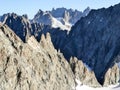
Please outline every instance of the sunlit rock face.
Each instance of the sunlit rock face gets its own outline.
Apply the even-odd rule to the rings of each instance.
[[[106,86],[118,83],[120,82],[120,70],[118,65],[116,64],[114,65],[108,69],[108,70],[105,75],[104,80],[105,78],[104,82],[104,86]]]
[[[29,37],[26,43],[25,43],[9,28],[6,25],[0,24],[0,84],[0,89],[5,90],[49,90],[72,90],[73,87],[75,87],[74,77],[71,69],[68,63],[65,59],[63,55],[59,52],[59,53],[55,50],[51,42],[50,34],[45,35],[47,36],[42,35],[40,42],[40,43],[36,41],[36,40],[33,36]]]
[[[101,86],[97,80],[95,76],[94,71],[92,71],[90,67],[89,67],[84,63],[80,60],[78,60],[78,59],[74,57],[75,58],[71,58],[70,61],[70,65],[75,76],[75,79],[79,80],[83,85],[87,85],[93,87],[101,87]]]

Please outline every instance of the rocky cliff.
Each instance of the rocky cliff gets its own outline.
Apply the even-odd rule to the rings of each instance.
[[[54,48],[51,42],[50,36],[48,33],[46,36],[42,35],[40,43],[37,42],[33,36],[28,39],[27,42],[28,43],[23,43],[15,34],[12,30],[11,30],[5,25],[0,24],[0,89],[3,90],[47,90],[72,90],[73,86],[74,88],[75,86],[74,76],[71,69],[69,65],[62,54],[57,52]]]
[[[107,85],[115,84],[119,82],[120,82],[120,70],[117,64],[115,64],[111,67],[110,67],[106,73],[104,79],[105,77],[104,82],[104,86],[109,86]]]
[[[80,60],[78,60],[78,59],[74,57],[75,58],[71,58],[69,62],[70,62],[70,65],[75,76],[75,79],[79,80],[79,82],[80,80],[83,85],[87,85],[93,87],[101,87],[100,83],[98,82],[95,76],[94,71],[93,71],[84,63]]]

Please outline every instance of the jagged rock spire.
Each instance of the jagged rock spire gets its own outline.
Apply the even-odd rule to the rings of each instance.
[[[101,86],[97,80],[95,76],[94,71],[90,70],[88,66],[84,64],[81,60],[79,60],[75,57],[71,57],[70,60],[70,65],[75,76],[75,80],[76,79],[80,81],[84,84],[94,87],[100,87]]]

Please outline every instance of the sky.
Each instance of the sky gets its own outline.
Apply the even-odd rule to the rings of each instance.
[[[82,11],[87,7],[89,6],[90,8],[94,9],[103,8],[101,7],[106,7],[106,8],[112,5],[114,5],[120,3],[120,0],[0,0],[0,15],[2,15],[6,13],[11,13],[13,12],[19,14],[17,15],[27,14],[30,19],[32,19],[34,16],[38,11],[40,9],[44,11],[48,10],[52,10],[52,8],[56,8],[63,7],[70,9],[68,8],[76,9]]]

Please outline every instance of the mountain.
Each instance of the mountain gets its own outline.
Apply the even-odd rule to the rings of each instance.
[[[1,21],[3,24],[7,24],[21,39],[25,42],[28,37],[29,37],[32,32],[32,30],[30,22],[28,19],[27,15],[20,16],[14,13],[6,13],[8,14],[3,14],[5,15],[1,16]]]
[[[21,16],[14,13],[6,13],[8,14],[3,14],[5,15],[1,16],[1,21],[2,23],[7,25],[13,30],[15,34],[20,37],[22,41],[26,42],[29,36],[30,37],[32,35],[38,40],[36,41],[40,41],[42,33],[43,34],[45,34],[46,35],[48,31],[51,35],[52,41],[53,42],[55,47],[57,47],[59,45],[61,48],[62,46],[62,45],[65,39],[60,39],[62,38],[66,38],[68,32],[65,30],[64,31],[59,28],[53,28],[49,25],[46,25],[38,23],[30,23],[30,22],[26,15],[23,15]]]
[[[75,79],[80,76],[80,80],[82,80],[81,82],[86,84],[87,85],[96,87],[97,86],[101,87],[100,86],[95,77],[94,72],[88,70],[82,62],[83,61],[78,61],[77,58],[72,58],[70,64],[67,61],[64,57],[63,54],[56,50],[52,44],[50,35],[48,32],[45,37],[42,33],[41,38],[39,43],[37,40],[33,37],[35,36],[30,36],[27,40],[25,44],[7,25],[0,23],[0,42],[1,40],[0,47],[0,89],[3,90],[9,90],[7,89],[14,90],[61,90],[72,90],[76,87],[76,83]],[[79,69],[80,67],[82,71],[80,72],[79,73]],[[90,82],[85,81],[88,79]],[[85,73],[83,73],[85,68]],[[77,71],[73,73],[74,72],[72,70]],[[87,76],[90,75],[91,75],[91,77]],[[75,68],[73,67],[75,64]],[[74,74],[77,73],[76,75]],[[85,76],[87,77],[82,77]]]
[[[61,47],[65,45],[63,44],[65,41],[67,37],[68,32],[69,31],[65,30],[64,31],[59,28],[52,28],[51,26],[37,23],[32,23],[31,25],[33,30],[33,34],[37,40],[37,41],[41,41],[40,40],[42,34],[46,35],[48,31],[50,33],[52,42],[53,43],[55,48],[58,50],[60,48],[63,48]],[[57,48],[58,46],[59,48]]]
[[[41,23],[47,25],[49,25],[55,28],[59,27],[64,30],[65,29],[70,29],[70,27],[66,25],[64,25],[50,14],[49,12],[44,12],[40,10],[39,9],[38,13],[37,13],[32,21],[33,22]]]
[[[36,64],[38,62],[43,64],[44,65],[39,59],[40,58],[46,57],[45,60],[47,60],[47,56],[51,61],[50,66],[52,67],[52,64],[56,62],[57,62],[58,65],[55,64],[55,66],[52,71],[58,73],[56,69],[59,66],[64,69],[63,74],[59,73],[60,77],[61,75],[60,81],[62,77],[63,78],[65,74],[68,75],[68,76],[67,80],[71,79],[71,83],[73,86],[77,85],[74,83],[76,83],[75,79],[77,79],[83,84],[90,85],[88,86],[96,87],[107,86],[112,84],[116,84],[120,82],[120,49],[120,34],[119,36],[120,30],[120,22],[119,18],[120,16],[120,4],[115,5],[108,8],[103,8],[96,10],[92,10],[89,12],[89,8],[84,11],[85,12],[90,13],[86,17],[86,13],[84,13],[85,17],[81,17],[72,27],[70,31],[64,30],[60,28],[53,28],[51,20],[54,18],[55,19],[61,23],[62,23],[62,25],[64,20],[68,22],[72,24],[75,20],[70,18],[69,15],[73,18],[78,17],[71,14],[72,10],[71,9],[68,11],[64,8],[55,10],[43,12],[42,10],[39,10],[39,13],[35,15],[36,19],[35,17],[31,22],[26,15],[20,16],[14,13],[10,14],[10,13],[3,15],[1,18],[2,23],[8,25],[16,35],[12,34],[6,34],[6,36],[11,43],[11,38],[15,38],[11,44],[11,45],[6,44],[8,43],[3,43],[0,45],[8,45],[4,47],[10,46],[16,49],[16,53],[20,56],[22,52],[18,50],[20,49],[15,47],[19,46],[19,44],[16,44],[16,37],[19,36],[21,40],[22,44],[26,44],[22,47],[29,48],[31,44],[33,49],[33,51],[32,49],[29,56],[29,52],[24,58],[28,58],[27,60],[31,59],[29,58],[32,58],[34,62],[35,62],[33,57],[35,53]],[[40,53],[47,52],[43,56],[43,57],[38,54],[36,55],[38,47],[41,47],[40,50],[45,49]],[[57,61],[52,61],[53,60],[52,56],[49,56],[49,54],[58,57]],[[65,79],[60,82],[55,82],[54,80],[55,85],[63,85],[62,83]],[[60,52],[64,54],[60,57],[59,57],[58,53],[56,56],[55,52],[59,53]],[[65,13],[62,18],[62,22],[61,22],[61,18],[59,18],[62,12]],[[6,30],[2,32],[7,32],[8,27],[5,25],[0,25],[7,29]],[[11,50],[11,48],[8,49],[9,52],[4,55],[3,53],[3,57],[7,56]],[[73,76],[69,76],[66,72],[68,67],[68,72]],[[70,86],[70,81],[69,83],[65,84],[64,82],[65,86]],[[59,61],[59,59],[63,58],[65,60],[63,61]],[[69,88],[68,87],[63,87],[67,90]],[[57,87],[59,88],[63,90],[65,90],[61,87]],[[46,37],[49,37],[48,41],[47,41]],[[45,24],[44,22],[48,23],[49,25]],[[49,68],[50,67],[46,67],[45,70]],[[51,86],[51,88],[57,88],[52,86]],[[14,35],[9,37],[8,36],[8,35]],[[67,63],[68,66],[64,67]],[[53,45],[50,45],[52,41]],[[17,54],[13,54],[14,57]],[[55,47],[55,50],[52,49]],[[74,20],[72,21],[70,22],[70,20]],[[40,67],[38,68],[42,68],[44,67]],[[49,90],[48,88],[45,90]],[[50,35],[48,33],[49,31]],[[64,64],[61,63],[64,62]],[[39,23],[42,22],[44,23]],[[47,70],[46,73],[48,72]]]
[[[87,15],[90,11],[90,9],[88,6],[83,12],[76,10],[63,8],[59,8],[55,9],[53,8],[51,12],[50,12],[54,17],[59,19],[60,18],[66,21],[67,22],[68,22],[73,25],[82,17],[87,16]]]
[[[62,90],[72,90],[73,87],[75,87],[75,84],[72,71],[68,63],[60,52],[58,53],[54,48],[52,44],[50,39],[50,35],[48,33],[46,36],[42,35],[40,43],[36,41],[34,37],[33,36],[29,37],[26,43],[25,43],[8,27],[6,25],[0,24],[0,42],[1,40],[0,47],[0,89],[3,90],[9,90],[7,89],[14,90]]]
[[[98,80],[101,84],[104,84],[105,76],[105,75],[109,68],[110,68],[120,61],[120,59],[118,58],[120,54],[120,34],[119,36],[120,30],[120,18],[119,20],[120,14],[120,4],[116,4],[118,5],[112,6],[106,9],[104,8],[96,10],[91,10],[89,14],[85,17],[82,17],[72,28],[65,42],[64,46],[61,47],[63,48],[60,48],[61,51],[68,60],[71,56],[75,56],[79,59],[83,60],[83,62],[87,64],[95,73],[96,76]],[[120,76],[118,73],[117,75],[117,81],[115,81],[116,82],[118,82],[120,78]],[[112,82],[114,85],[114,81],[113,81]]]
[[[95,76],[94,70],[93,72],[86,64],[81,61],[83,60],[79,60],[75,57],[71,57],[70,62],[69,60],[70,65],[75,77],[75,82],[76,80],[81,82],[81,85],[87,85],[91,87],[95,87],[93,88],[97,87],[101,87],[100,83],[98,82]],[[107,79],[106,81],[108,81]]]
[[[60,8],[54,9],[53,7],[52,11],[45,11],[45,12],[41,10],[40,9],[34,17],[33,20],[30,21],[32,22],[42,23],[43,24],[52,26],[54,28],[58,28],[58,27],[62,29],[63,30],[70,30],[71,26],[75,24],[80,18],[85,16],[89,13],[90,9],[89,7],[86,9],[82,12],[81,12],[77,10],[68,9],[64,8]]]

